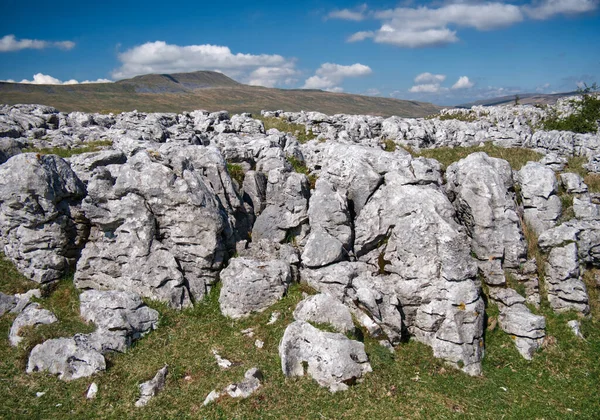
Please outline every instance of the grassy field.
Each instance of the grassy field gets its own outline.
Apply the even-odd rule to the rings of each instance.
[[[547,342],[530,363],[519,356],[509,337],[497,328],[486,332],[486,352],[482,377],[470,377],[445,365],[434,357],[427,346],[413,341],[400,345],[394,355],[367,337],[364,342],[374,371],[349,391],[332,394],[309,378],[285,379],[281,371],[277,348],[286,326],[292,321],[292,311],[302,296],[302,285],[293,284],[287,296],[267,311],[242,321],[231,321],[221,315],[218,306],[218,289],[193,309],[177,312],[155,302],[147,302],[161,313],[159,328],[141,340],[125,354],[115,354],[108,357],[108,370],[93,377],[65,383],[46,373],[25,374],[26,348],[15,349],[8,345],[7,335],[14,315],[0,317],[0,329],[4,335],[0,340],[0,417],[5,418],[187,418],[315,418],[529,418],[533,419],[596,418],[600,409],[600,332],[598,294],[592,285],[594,272],[586,277],[592,300],[592,317],[581,320],[585,341],[575,338],[565,325],[568,320],[578,318],[575,314],[554,315],[546,306],[540,309],[547,318]],[[41,300],[42,305],[55,311],[65,326],[27,331],[26,346],[54,336],[71,335],[78,327],[82,333],[94,328],[77,319],[77,295],[67,278],[47,297]],[[245,371],[254,366],[262,368],[265,378],[261,389],[245,401],[224,398],[206,407],[201,403],[209,392],[241,379]],[[165,389],[144,408],[137,408],[133,405],[139,396],[138,384],[151,378],[166,363],[170,369]],[[16,272],[2,270],[1,291],[11,291],[13,282],[28,284]],[[224,372],[218,367],[211,353],[212,348],[237,364]],[[92,401],[85,398],[87,388],[93,381],[99,385],[98,397]],[[282,317],[272,326],[265,325],[273,311],[279,311]],[[239,332],[248,327],[254,328],[255,338],[246,337]],[[257,338],[266,342],[262,350],[255,347],[254,342]],[[490,319],[497,315],[497,309],[491,306],[487,310]],[[3,268],[8,267],[6,260],[0,260]],[[42,397],[36,397],[36,392],[46,392]]]

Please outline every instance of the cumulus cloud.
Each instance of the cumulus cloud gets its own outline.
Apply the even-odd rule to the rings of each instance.
[[[162,41],[155,41],[136,46],[118,55],[122,67],[115,70],[111,75],[116,79],[121,79],[149,73],[173,73],[206,70],[218,71],[243,82],[270,87],[289,83],[297,73],[294,60],[285,58],[281,55],[233,53],[228,47],[207,44],[182,46],[169,44]]]
[[[531,6],[524,6],[523,9],[526,14],[533,19],[542,20],[548,19],[556,15],[570,15],[584,13],[594,11],[598,6],[598,0],[545,0],[547,1],[538,2]]]
[[[466,76],[461,76],[457,81],[452,87],[451,89],[455,90],[460,89],[465,89],[470,88],[474,86],[474,83],[470,81],[468,77]]]
[[[371,67],[358,63],[356,63],[348,66],[330,63],[323,63],[313,76],[308,78],[305,82],[303,88],[308,89],[320,89],[337,92],[341,92],[342,88],[338,86],[345,78],[359,77],[368,75],[372,73]]]
[[[412,86],[409,90],[409,92],[414,93],[436,93],[447,90],[447,88],[441,87],[439,83],[431,83],[429,84],[420,84]]]
[[[356,42],[371,38],[374,42],[389,44],[405,48],[413,48],[430,47],[450,44],[458,41],[457,28],[472,28],[482,32],[507,27],[528,19],[548,19],[560,14],[580,14],[595,10],[598,6],[599,0],[544,0],[522,5],[508,4],[501,2],[469,2],[443,3],[439,6],[401,7],[393,9],[370,11],[364,8],[359,11],[344,10],[331,12],[328,16],[349,20],[375,19],[381,22],[380,28],[376,30],[365,30],[357,32],[347,38],[347,42]]]
[[[106,79],[89,80],[85,80],[80,82],[74,79],[71,79],[64,82],[54,77],[40,73],[34,74],[32,80],[23,79],[19,82],[12,79],[4,80],[4,82],[17,83],[29,84],[52,85],[72,85],[79,84],[102,83],[112,83],[112,80]]]
[[[69,50],[75,47],[75,43],[71,41],[47,41],[31,39],[17,39],[14,35],[6,35],[0,39],[0,52],[12,52],[27,49],[34,49],[57,48],[65,50]]]
[[[419,74],[415,77],[414,82],[419,84],[428,83],[441,83],[445,81],[446,77],[446,75],[440,74],[434,74],[427,72]]]
[[[367,9],[367,4],[363,4],[353,10],[349,9],[337,9],[330,12],[327,16],[328,18],[355,21],[361,21],[366,18],[365,13]]]

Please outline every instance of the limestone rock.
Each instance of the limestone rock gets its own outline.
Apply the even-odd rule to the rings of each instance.
[[[224,389],[224,390],[230,397],[235,398],[247,398],[255,392],[261,387],[261,381],[263,378],[262,372],[257,368],[247,370],[242,381],[238,383],[231,384]]]
[[[27,373],[32,373],[38,371],[47,371],[53,374],[58,374],[59,379],[66,380],[71,380],[89,376],[106,369],[106,363],[103,355],[99,352],[84,345],[78,344],[76,340],[72,338],[59,338],[45,341],[45,342],[34,347],[30,354],[27,369]]]
[[[372,371],[362,343],[348,339],[343,334],[323,332],[303,321],[296,321],[287,327],[279,347],[279,352],[283,373],[287,376],[302,376],[306,373],[316,380],[322,387],[327,387],[333,392],[347,389],[348,385],[361,378],[365,374]],[[305,373],[303,362],[307,363],[308,367]]]
[[[38,155],[31,153],[15,155],[0,167],[0,243],[6,255],[26,277],[39,283],[51,282],[61,278],[73,263],[78,253],[83,240],[78,233],[77,223],[74,206],[78,204],[85,194],[85,188],[82,183],[64,160],[54,155]]]
[[[41,307],[38,303],[30,303],[15,319],[11,327],[9,334],[9,341],[11,345],[16,347],[24,339],[18,335],[21,329],[22,328],[28,326],[36,326],[58,322],[58,318],[50,311]]]
[[[558,189],[558,185],[554,171],[547,167],[535,162],[528,162],[518,173],[517,177],[521,186],[521,194],[523,199],[524,213],[525,221],[533,228],[537,235],[555,226],[557,221],[561,214],[561,203],[560,199],[557,195]]]
[[[291,280],[291,271],[289,263],[280,260],[262,261],[241,257],[230,259],[228,267],[221,271],[222,288],[219,299],[222,314],[232,318],[240,318],[249,316],[252,312],[261,312],[273,304],[285,294]]]
[[[139,385],[140,391],[140,398],[136,401],[135,406],[138,407],[142,407],[148,404],[149,401],[155,396],[164,388],[168,371],[168,366],[166,365],[160,369],[152,379],[143,383]]]
[[[318,294],[309,297],[299,302],[293,314],[295,320],[308,322],[312,322],[325,324],[329,324],[335,328],[338,332],[343,333],[354,331],[355,328],[350,311],[347,307],[337,300],[325,294]]]
[[[11,295],[7,295],[1,292],[0,293],[0,317],[6,313],[7,312],[11,311],[17,304],[18,300],[15,296]]]
[[[562,173],[560,176],[561,182],[566,192],[572,194],[582,194],[588,192],[588,187],[584,182],[582,177],[577,174],[573,173]]]

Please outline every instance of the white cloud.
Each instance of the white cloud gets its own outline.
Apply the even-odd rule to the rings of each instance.
[[[162,41],[155,41],[136,46],[118,55],[122,65],[111,74],[116,79],[122,79],[144,74],[157,73],[173,73],[206,70],[218,71],[246,83],[258,84],[264,86],[274,86],[288,83],[296,73],[294,60],[285,58],[281,55],[232,53],[228,47],[207,44],[182,46],[169,44]]]
[[[12,52],[27,49],[33,49],[56,48],[67,50],[74,49],[75,43],[71,41],[58,41],[56,42],[31,39],[16,39],[15,35],[6,35],[0,39],[0,52]]]
[[[372,73],[371,67],[358,63],[347,66],[330,63],[323,63],[313,76],[308,78],[305,82],[303,88],[308,89],[320,89],[339,92],[343,90],[338,86],[345,78],[366,76]]]
[[[548,19],[556,15],[561,14],[569,15],[590,12],[594,10],[598,7],[598,0],[546,0],[537,3],[532,6],[524,6],[523,9],[527,15],[533,19],[542,20]]]
[[[367,4],[363,4],[353,10],[348,9],[334,10],[327,15],[328,18],[355,21],[361,21],[366,18],[365,13],[367,9]]]
[[[431,83],[429,84],[420,84],[412,86],[409,90],[409,92],[414,93],[436,93],[447,90],[447,88],[441,87],[439,83]]]
[[[414,7],[400,7],[393,9],[374,11],[360,10],[360,20],[368,18],[379,20],[381,24],[379,30],[365,30],[357,32],[347,38],[348,42],[362,41],[368,38],[372,38],[374,42],[390,44],[405,48],[418,48],[445,45],[459,41],[456,28],[471,28],[481,31],[487,31],[507,27],[523,21],[527,18],[538,19],[547,19],[559,14],[580,14],[595,10],[598,6],[599,0],[544,0],[525,5],[515,5],[497,1],[493,2],[465,2],[447,3],[437,7],[426,6]],[[355,15],[347,15],[347,19]]]
[[[466,89],[470,88],[474,86],[474,83],[470,81],[468,77],[466,76],[461,76],[457,81],[452,87],[451,89],[455,90],[460,89]]]
[[[87,80],[80,82],[74,79],[69,80],[64,82],[54,77],[40,73],[34,74],[32,80],[23,79],[19,83],[12,79],[4,80],[6,82],[15,83],[32,84],[55,85],[70,85],[79,84],[102,83],[112,83],[112,80],[107,79]]]
[[[441,83],[445,81],[446,77],[445,75],[441,74],[434,74],[427,72],[419,74],[415,77],[414,82],[418,84],[431,83]]]
[[[375,88],[368,88],[364,93],[365,95],[370,96],[379,96],[381,95],[381,91],[379,89]]]

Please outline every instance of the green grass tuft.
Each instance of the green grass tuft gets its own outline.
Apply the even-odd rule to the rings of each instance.
[[[240,187],[242,186],[245,176],[245,174],[241,165],[234,163],[227,163],[227,170],[231,178],[237,182]]]
[[[282,118],[272,117],[256,116],[255,119],[262,121],[266,130],[274,128],[282,132],[286,132],[291,134],[295,136],[300,143],[305,143],[317,137],[311,130],[307,130],[304,125],[300,124],[291,123]]]
[[[310,173],[310,171],[304,162],[290,155],[287,159],[290,164],[295,172],[303,174],[308,177],[310,189],[314,189],[318,178],[316,175]]]
[[[491,142],[486,142],[483,147],[476,146],[468,147],[453,147],[455,148],[446,147],[430,149],[422,149],[419,153],[409,150],[415,156],[419,156],[436,159],[447,168],[451,164],[460,160],[468,156],[473,153],[480,152],[484,152],[492,157],[507,160],[513,169],[518,170],[529,161],[538,161],[543,155],[530,149],[518,148],[505,148],[493,145]]]
[[[0,292],[7,294],[12,294],[23,293],[32,289],[39,288],[40,285],[28,279],[20,273],[17,270],[13,263],[0,251]]]
[[[45,148],[29,148],[23,149],[23,153],[36,153],[44,155],[52,154],[63,158],[67,158],[76,155],[84,153],[100,151],[103,148],[112,145],[112,141],[108,140],[101,140],[95,141],[86,142],[84,146],[80,147],[72,148],[63,148],[59,147]]]

